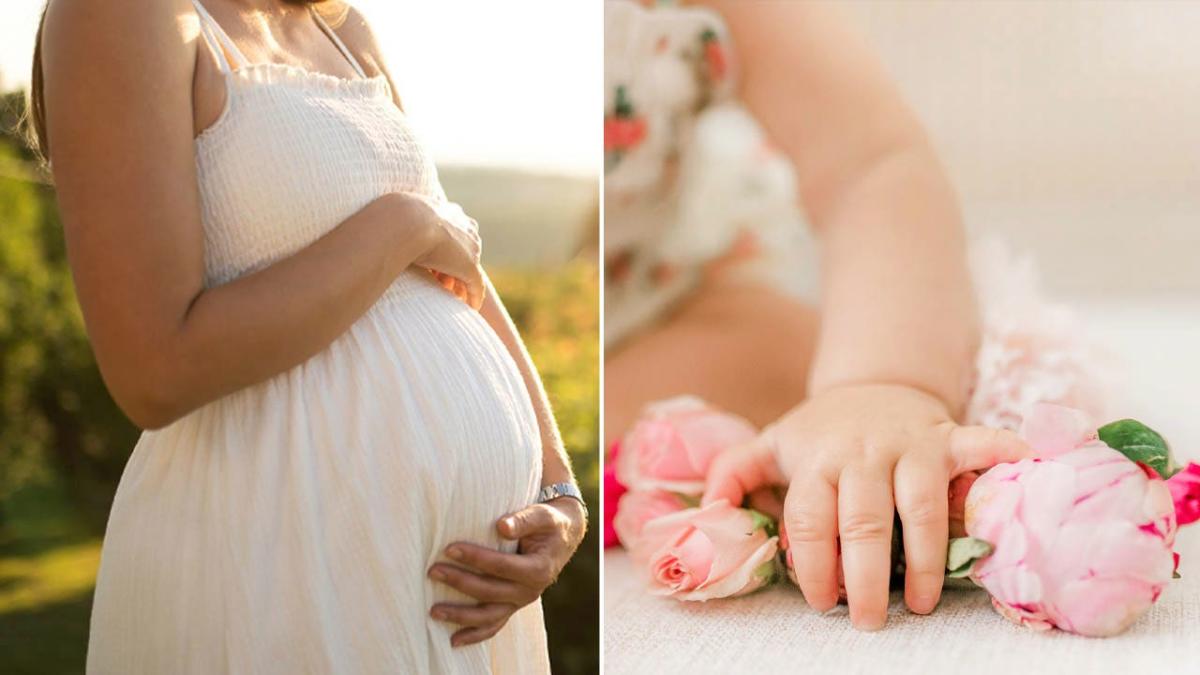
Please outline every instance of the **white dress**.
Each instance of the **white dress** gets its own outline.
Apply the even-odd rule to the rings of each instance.
[[[322,352],[282,374],[208,404],[163,429],[144,432],[127,463],[108,520],[91,619],[88,674],[337,673],[549,673],[541,606],[536,603],[518,612],[494,639],[455,650],[448,640],[457,627],[428,618],[432,603],[469,599],[425,576],[448,543],[464,540],[514,551],[515,545],[497,539],[495,520],[534,501],[542,473],[537,419],[514,360],[482,317],[436,284],[424,271],[403,273],[371,309]],[[217,57],[227,85],[227,109],[195,142],[204,229],[207,285],[218,285],[292,255],[385,192],[415,191],[446,203],[434,166],[393,101],[385,76],[366,78],[359,64],[314,10],[311,15],[361,76],[347,79],[281,64],[250,64],[197,0],[193,0],[206,41]],[[222,44],[239,67],[231,68]]]

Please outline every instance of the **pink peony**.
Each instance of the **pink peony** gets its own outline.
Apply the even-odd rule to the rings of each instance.
[[[724,499],[700,508],[691,508],[647,521],[631,552],[635,561],[649,571],[650,592],[682,600],[699,601],[744,595],[772,583],[776,575],[777,537],[768,535],[770,520],[752,511],[733,507]]]
[[[617,480],[615,470],[615,462],[620,450],[620,443],[612,443],[607,459],[603,476],[603,544],[605,549],[621,544],[614,526],[614,520],[617,512],[619,500],[628,490]]]
[[[968,471],[956,477],[950,482],[948,500],[949,528],[949,537],[954,538],[966,536],[965,520],[966,502],[971,488],[981,474],[975,471]]]
[[[1177,473],[1167,480],[1167,486],[1173,499],[1178,525],[1184,525],[1200,520],[1200,464],[1190,462],[1187,467]]]
[[[638,541],[647,522],[662,516],[678,512],[690,506],[678,494],[660,490],[630,492],[620,499],[613,525],[618,542],[628,549],[638,548]]]
[[[703,491],[706,472],[714,457],[724,449],[749,441],[757,435],[757,430],[743,418],[717,410],[698,398],[683,396],[647,405],[642,417],[622,441],[620,454],[615,462],[617,480],[631,490],[662,489],[697,496]]]
[[[992,552],[977,560],[969,576],[987,589],[997,610],[1011,620],[1040,630],[1054,627],[1091,637],[1119,634],[1152,605],[1171,578],[1176,564],[1172,548],[1176,527],[1175,513],[1168,487],[1155,472],[1102,443],[1080,412],[1044,403],[1034,407],[1022,427],[1022,435],[1034,451],[1037,458],[998,465],[980,476],[971,488],[966,502],[965,525],[969,536],[991,545]]]

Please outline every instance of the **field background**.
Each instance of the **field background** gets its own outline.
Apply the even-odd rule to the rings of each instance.
[[[0,674],[82,673],[92,595],[106,517],[122,468],[139,434],[112,403],[98,375],[83,328],[66,263],[52,187],[44,183],[14,129],[23,109],[23,95],[15,92],[0,97]],[[452,166],[440,168],[446,191],[482,224],[485,264],[541,371],[585,495],[598,511],[598,282],[594,248],[584,243],[593,240],[598,200],[596,179]],[[590,532],[578,554],[544,598],[555,673],[598,672],[598,552],[596,535]]]

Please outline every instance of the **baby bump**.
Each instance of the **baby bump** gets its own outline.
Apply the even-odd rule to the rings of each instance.
[[[446,541],[461,538],[499,546],[494,527],[497,518],[535,500],[541,473],[540,433],[530,400],[514,361],[482,317],[432,282],[407,274],[370,310],[324,351],[285,373],[209,404],[161,431],[144,435],[123,477],[125,501],[156,501],[166,495],[179,495],[180,508],[221,505],[195,517],[220,518],[247,549],[260,549],[283,533],[294,533],[299,543],[312,531],[327,532],[325,544],[390,549],[391,560],[429,556]]]
[[[388,474],[408,484],[414,496],[421,495],[419,507],[430,520],[429,541],[458,536],[493,537],[495,519],[532,501],[540,483],[541,460],[540,435],[530,399],[517,367],[501,341],[480,315],[423,276],[406,275],[330,349],[330,368],[352,370],[360,380],[346,395],[361,412],[358,422],[364,437],[384,439],[390,445]]]

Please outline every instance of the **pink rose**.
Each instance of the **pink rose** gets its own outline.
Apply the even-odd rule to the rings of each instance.
[[[1080,413],[1058,406],[1036,405],[1022,427],[1022,435],[1037,457],[998,465],[977,478],[966,500],[965,524],[968,535],[991,545],[993,551],[976,562],[969,576],[989,591],[995,609],[1011,620],[1040,630],[1055,627],[1090,637],[1119,634],[1152,605],[1171,578],[1175,565],[1172,547],[1176,528],[1175,513],[1168,487],[1154,471],[1133,461],[1096,439],[1096,434]]]
[[[628,490],[617,480],[615,470],[615,462],[620,450],[619,441],[612,444],[608,455],[603,476],[603,516],[604,520],[603,541],[604,549],[621,544],[614,526],[614,520],[617,512],[619,500]]]
[[[717,410],[698,398],[682,396],[647,405],[641,418],[622,441],[620,454],[615,463],[617,480],[631,490],[661,489],[697,496],[703,491],[706,472],[714,457],[724,449],[752,440],[758,431],[744,418]]]
[[[613,525],[618,542],[629,550],[637,549],[639,539],[646,523],[656,518],[681,511],[689,506],[678,494],[659,490],[629,492],[620,499]]]
[[[632,552],[633,558],[649,572],[650,592],[680,600],[699,601],[744,595],[770,584],[776,576],[777,537],[768,535],[769,519],[752,511],[733,507],[724,499],[700,508],[691,508],[651,520],[645,524]]]
[[[1200,464],[1190,462],[1187,467],[1177,473],[1167,480],[1167,487],[1170,492],[1175,508],[1177,523],[1182,526],[1200,520]]]

